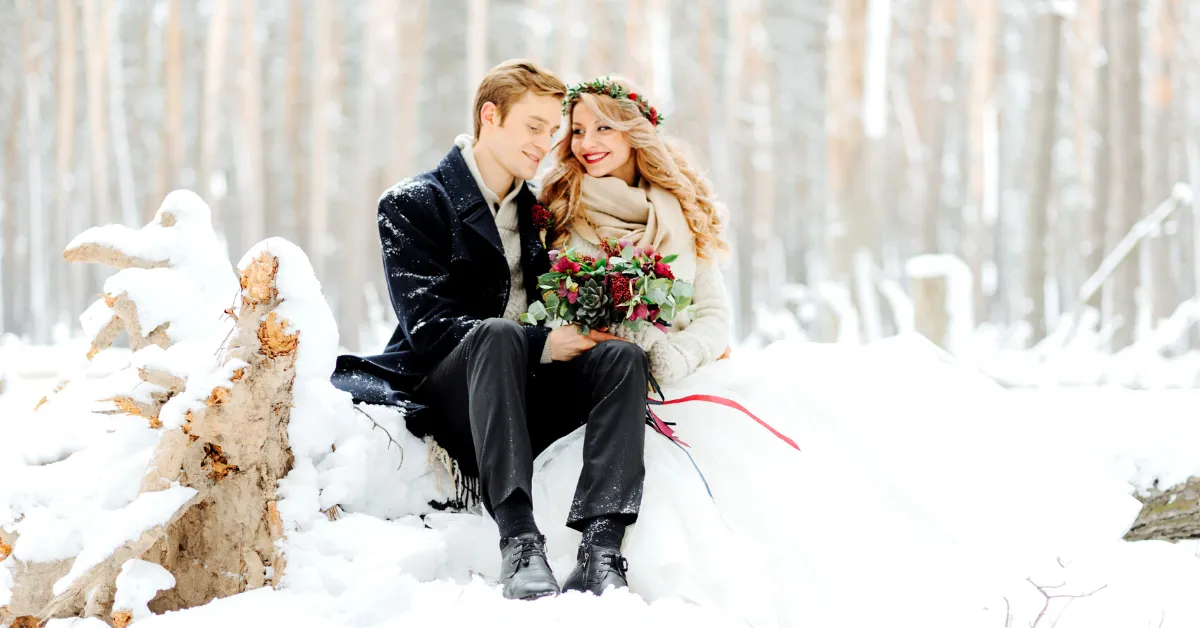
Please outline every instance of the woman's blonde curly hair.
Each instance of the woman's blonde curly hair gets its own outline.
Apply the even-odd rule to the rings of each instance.
[[[724,207],[714,199],[711,182],[693,164],[693,159],[680,142],[662,136],[631,99],[616,99],[603,95],[584,93],[574,103],[568,103],[566,134],[552,150],[555,154],[554,165],[543,181],[541,202],[552,214],[556,237],[553,246],[562,249],[569,238],[570,226],[575,219],[588,220],[580,205],[580,189],[585,169],[571,151],[571,130],[574,108],[580,105],[588,106],[599,119],[612,128],[625,134],[632,148],[637,173],[651,183],[673,194],[678,200],[694,237],[697,256],[701,259],[712,259],[716,253],[728,251],[729,247],[723,237],[724,225]],[[609,80],[623,86],[627,93],[640,93],[639,89],[626,78],[610,75]]]

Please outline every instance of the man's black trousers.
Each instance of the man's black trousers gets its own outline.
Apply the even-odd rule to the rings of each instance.
[[[480,323],[430,374],[417,390],[418,400],[436,410],[444,422],[434,431],[473,447],[480,475],[480,495],[488,512],[520,490],[530,499],[534,458],[555,441],[586,423],[582,470],[566,524],[579,530],[587,519],[604,515],[626,515],[635,518],[640,506],[645,471],[643,459],[648,363],[643,349],[625,341],[604,341],[572,360],[541,365],[530,372],[526,337],[518,323],[502,319],[489,319]]]

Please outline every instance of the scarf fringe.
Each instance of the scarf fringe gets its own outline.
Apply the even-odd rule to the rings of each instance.
[[[479,478],[464,474],[459,464],[447,451],[430,438],[427,460],[435,475],[435,487],[439,493],[454,495],[443,502],[431,501],[430,505],[437,510],[450,511],[467,511],[481,504]]]

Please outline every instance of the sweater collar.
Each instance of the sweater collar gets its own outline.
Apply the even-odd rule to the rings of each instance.
[[[474,153],[474,137],[469,134],[461,134],[455,138],[455,144],[458,148],[480,192],[494,216],[497,212],[497,206],[503,206],[515,201],[524,186],[524,181],[514,180],[514,185],[506,197],[502,199],[486,185],[480,172]]]

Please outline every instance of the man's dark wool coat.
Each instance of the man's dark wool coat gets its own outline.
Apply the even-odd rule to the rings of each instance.
[[[437,413],[414,402],[414,394],[424,378],[481,320],[501,317],[510,292],[510,273],[495,220],[458,147],[453,147],[434,169],[397,184],[382,196],[378,205],[378,222],[383,260],[391,301],[399,323],[383,354],[371,356],[340,355],[333,377],[335,386],[352,394],[356,402],[405,406],[407,428],[418,436],[433,434],[469,475],[476,474],[474,456],[464,454],[471,443],[457,443],[439,433]],[[526,295],[532,300],[538,296],[537,277],[550,269],[548,255],[531,220],[536,197],[523,181],[517,198],[521,260]],[[525,326],[531,373],[541,357],[549,330],[542,326]]]

